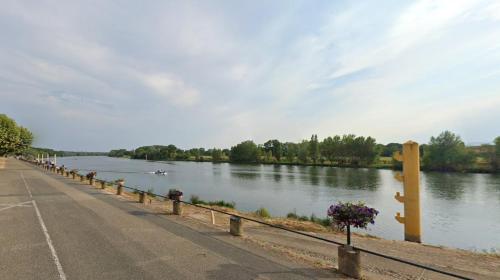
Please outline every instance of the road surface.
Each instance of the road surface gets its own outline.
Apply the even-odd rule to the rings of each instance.
[[[0,159],[0,226],[0,279],[209,279],[334,279],[345,278],[329,270],[324,270],[310,267],[286,260],[275,253],[251,245],[240,238],[231,236],[225,232],[199,224],[189,224],[182,217],[156,214],[133,202],[127,201],[67,178],[43,171],[29,164],[13,159]]]

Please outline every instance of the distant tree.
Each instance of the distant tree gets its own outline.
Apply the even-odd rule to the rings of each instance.
[[[289,142],[288,142],[283,145],[283,148],[284,146],[283,152],[286,159],[289,163],[294,163],[298,153],[298,144]]]
[[[275,139],[273,140],[268,140],[268,141],[264,143],[264,151],[266,152],[266,156],[270,151],[272,155],[274,157],[275,157],[278,162],[280,161],[283,154],[283,144],[279,141]]]
[[[426,169],[442,171],[458,171],[463,170],[472,164],[473,157],[467,150],[464,143],[459,136],[449,131],[445,131],[436,137],[431,137],[430,141],[424,153],[423,164]]]
[[[230,156],[230,160],[234,162],[245,162],[254,163],[259,161],[260,160],[259,156],[260,156],[259,150],[256,144],[252,141],[248,140],[236,145],[231,148]]]
[[[317,135],[312,134],[311,139],[309,142],[308,148],[309,150],[309,155],[312,160],[314,164],[316,164],[320,156],[319,144],[317,136]]]
[[[223,157],[223,154],[221,149],[217,149],[215,148],[211,150],[211,153],[212,161],[217,162],[222,161]]]
[[[309,142],[307,140],[303,140],[299,145],[298,143],[297,157],[299,162],[302,163],[307,164],[308,162],[308,156],[310,152],[309,146]]]
[[[109,157],[123,157],[130,156],[131,154],[131,152],[130,152],[125,149],[117,149],[115,150],[111,150],[108,154]]]
[[[395,152],[398,151],[402,152],[402,144],[398,143],[387,143],[389,144],[385,145],[381,152],[381,156],[386,157],[392,157]]]
[[[500,136],[495,138],[494,143],[495,149],[495,153],[492,160],[491,161],[492,170],[496,172],[498,172],[500,169]]]

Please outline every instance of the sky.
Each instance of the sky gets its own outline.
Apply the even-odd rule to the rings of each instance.
[[[0,13],[0,110],[35,133],[35,146],[65,150],[102,151],[118,148],[132,149],[144,145],[173,144],[181,148],[202,147],[226,148],[248,139],[261,143],[271,139],[296,142],[317,133],[319,139],[338,134],[352,134],[375,137],[379,143],[402,142],[411,139],[421,143],[447,129],[459,134],[466,143],[488,143],[500,134],[500,1],[382,1],[186,1],[40,1],[2,0]]]

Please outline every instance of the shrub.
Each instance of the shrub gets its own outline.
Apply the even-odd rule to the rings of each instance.
[[[269,212],[266,208],[262,207],[256,211],[255,212],[256,215],[262,218],[271,218],[271,216]]]
[[[156,194],[153,193],[154,189],[153,188],[149,188],[147,191],[147,195],[148,195],[153,198],[156,197]]]
[[[309,221],[309,220],[308,216],[302,215],[304,216],[300,216],[298,219],[301,221]]]
[[[297,219],[298,221],[299,217],[295,212],[289,212],[286,217],[290,219]]]
[[[190,200],[191,203],[196,204],[206,204],[206,202],[198,198],[200,197],[196,195],[191,195]]]
[[[310,218],[310,220],[311,222],[325,226],[330,226],[332,222],[331,221],[328,217],[324,218],[319,218],[313,214],[312,214]]]

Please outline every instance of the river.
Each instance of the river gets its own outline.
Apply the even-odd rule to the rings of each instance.
[[[261,207],[267,208],[273,216],[284,216],[291,211],[301,215],[309,215],[313,213],[319,217],[325,217],[328,206],[338,201],[362,201],[380,211],[375,224],[362,232],[388,239],[400,240],[404,237],[403,226],[393,218],[397,211],[403,215],[403,206],[393,198],[397,191],[403,192],[402,184],[394,179],[394,171],[389,170],[275,165],[250,165],[201,162],[156,162],[105,157],[67,157],[58,159],[58,165],[84,170],[96,170],[98,179],[112,180],[124,177],[127,186],[131,186],[146,190],[152,188],[155,193],[164,194],[171,188],[178,188],[183,191],[187,200],[193,193],[204,200],[216,200],[235,201],[237,210],[254,211]],[[421,172],[422,243],[479,251],[500,252],[500,175]],[[169,173],[165,176],[146,174],[161,168]]]

